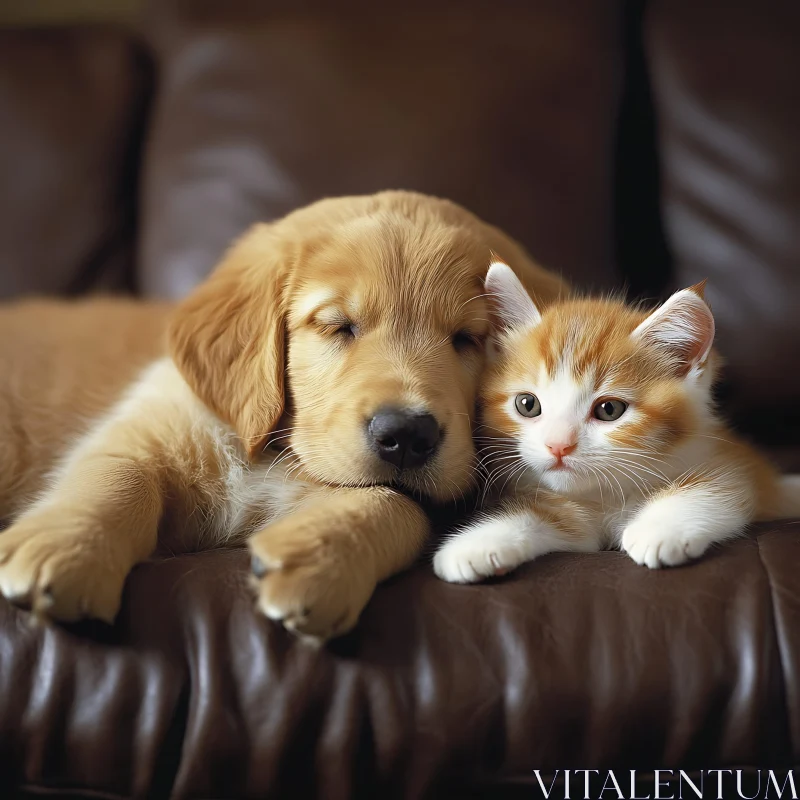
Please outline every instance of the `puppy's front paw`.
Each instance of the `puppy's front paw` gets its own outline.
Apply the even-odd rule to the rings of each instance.
[[[66,622],[88,617],[112,623],[119,609],[127,569],[118,560],[104,535],[93,532],[67,513],[45,512],[19,521],[0,534],[0,593],[12,604],[34,611],[37,615]]]
[[[624,529],[622,539],[622,548],[636,563],[655,569],[666,566],[677,566],[701,556],[709,546],[709,542],[702,537],[676,529],[674,523],[657,515],[645,512]]]
[[[249,539],[259,609],[269,618],[281,622],[286,628],[303,636],[322,641],[345,633],[355,626],[376,585],[370,565],[358,557],[348,536],[325,530],[319,523],[305,524],[297,513],[275,523]]]
[[[531,545],[517,520],[504,518],[479,522],[456,534],[446,541],[434,556],[433,565],[436,575],[445,581],[457,583],[474,583],[489,577],[503,575],[532,558]]]

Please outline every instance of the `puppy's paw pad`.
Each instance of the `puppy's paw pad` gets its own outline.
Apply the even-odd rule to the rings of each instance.
[[[69,622],[88,617],[113,622],[119,608],[126,569],[114,563],[113,556],[103,548],[98,548],[96,538],[85,534],[65,520],[53,526],[31,519],[13,525],[0,535],[0,593],[11,603],[46,618]]]
[[[298,535],[295,548],[291,546],[291,531],[285,532],[290,538],[285,541],[275,525],[250,539],[251,563],[258,606],[264,615],[281,624],[304,640],[321,642],[344,633],[354,626],[374,587],[348,563],[348,552],[340,552],[336,547],[320,545],[316,547]]]

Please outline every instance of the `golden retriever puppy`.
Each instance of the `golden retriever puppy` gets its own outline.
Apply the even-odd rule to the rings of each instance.
[[[414,498],[450,501],[468,491],[474,479],[473,417],[488,325],[482,280],[494,254],[512,264],[537,301],[545,304],[563,292],[561,280],[541,269],[508,237],[451,202],[405,192],[386,192],[377,195],[324,200],[273,223],[253,226],[231,249],[209,279],[176,308],[102,299],[75,304],[38,301],[9,306],[0,313],[0,514],[14,519],[0,538],[0,591],[7,599],[52,619],[71,620],[86,616],[114,620],[126,577],[134,565],[161,551],[176,552],[249,541],[260,609],[289,628],[322,639],[350,630],[377,583],[416,560],[428,534],[428,520]]]

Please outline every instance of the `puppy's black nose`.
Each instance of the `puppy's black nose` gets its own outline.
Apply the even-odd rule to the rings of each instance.
[[[434,452],[440,439],[441,433],[439,424],[431,414],[415,412],[396,408],[387,408],[379,411],[368,423],[368,432],[373,447],[381,459],[401,469],[417,467],[425,463]]]

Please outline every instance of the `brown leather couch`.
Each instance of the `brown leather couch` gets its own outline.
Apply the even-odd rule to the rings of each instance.
[[[800,94],[800,7],[795,0],[571,0],[530,0],[520,3],[324,0],[153,0],[137,34],[92,28],[0,32],[0,296],[120,290],[170,297],[182,295],[206,275],[228,241],[253,220],[270,219],[320,196],[405,187],[450,196],[520,238],[540,260],[590,290],[627,286],[631,294],[653,298],[707,276],[729,378],[720,399],[739,427],[765,444],[787,469],[800,470]],[[31,627],[24,614],[0,602],[0,797],[24,792],[86,797],[539,797],[533,770],[660,768],[788,768],[800,764],[800,521],[767,525],[691,566],[651,573],[617,553],[551,556],[491,584],[466,588],[438,582],[427,562],[381,586],[353,634],[315,652],[253,612],[243,552],[211,552],[142,565],[130,579],[120,617],[113,629],[88,623],[69,630]]]

